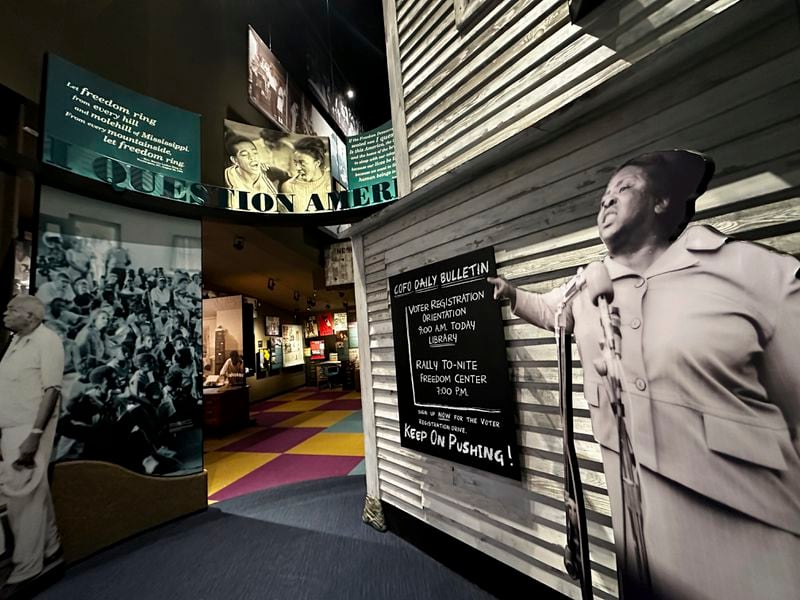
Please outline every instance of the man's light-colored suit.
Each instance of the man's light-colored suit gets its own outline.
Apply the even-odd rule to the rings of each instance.
[[[12,464],[19,456],[19,447],[31,432],[46,390],[61,387],[64,364],[63,346],[58,335],[43,325],[39,325],[30,335],[15,338],[0,361],[0,448],[6,468],[13,469]],[[28,494],[20,496],[0,494],[0,502],[6,503],[10,528],[14,536],[13,569],[7,583],[17,583],[36,576],[42,571],[44,558],[55,554],[60,545],[46,471],[51,456],[56,430],[58,411],[57,404],[51,418],[45,427],[34,459],[40,472],[39,482]]]

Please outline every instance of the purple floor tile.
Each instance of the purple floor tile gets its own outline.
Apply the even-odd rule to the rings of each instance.
[[[225,446],[219,447],[217,451],[248,451],[251,446],[270,437],[274,434],[273,430],[265,429],[258,431]]]
[[[255,491],[301,481],[346,475],[356,468],[363,459],[358,457],[294,455],[282,455],[269,462],[248,474],[211,496],[211,500],[224,500]]]
[[[340,400],[333,400],[315,409],[319,411],[338,410],[362,410],[361,399],[342,399]]]
[[[301,414],[298,412],[261,412],[263,413],[254,414],[253,416],[258,426],[271,427],[285,420]]]
[[[313,400],[333,400],[338,398],[350,392],[345,391],[336,391],[333,390],[329,391],[320,391],[313,394]]]
[[[250,405],[250,411],[253,412],[261,411],[277,407],[281,405],[286,404],[290,400],[266,400]]]

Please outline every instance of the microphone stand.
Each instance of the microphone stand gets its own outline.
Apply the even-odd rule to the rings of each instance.
[[[558,355],[559,381],[559,402],[563,436],[564,483],[565,487],[564,493],[567,543],[564,549],[564,562],[568,575],[580,583],[582,600],[593,600],[586,512],[578,461],[574,443],[572,389],[572,353],[571,346],[572,336],[567,331],[562,317],[567,301],[566,296],[557,307],[554,326]]]
[[[617,425],[620,462],[620,489],[623,508],[622,521],[623,537],[622,578],[619,592],[620,600],[627,595],[633,598],[650,597],[652,587],[644,531],[641,489],[636,459],[626,423],[623,396],[624,371],[621,356],[621,339],[620,316],[617,308],[610,306],[614,296],[613,284],[604,265],[600,263],[592,263],[568,284],[564,296],[556,308],[554,326],[558,349],[560,406],[562,421],[565,470],[565,499],[567,514],[567,545],[565,549],[565,563],[568,573],[575,579],[580,579],[583,599],[591,598],[591,579],[585,509],[573,436],[571,385],[571,353],[570,338],[563,319],[563,310],[584,286],[592,302],[599,310],[602,338],[599,342],[601,354],[594,362],[594,367],[603,380]],[[628,538],[629,526],[632,543],[634,575],[628,568]]]
[[[604,295],[600,295],[594,300],[599,309],[603,338],[601,345],[602,359],[594,366],[604,378],[617,426],[620,461],[620,487],[624,512],[623,519],[623,564],[627,569],[628,555],[628,524],[630,523],[635,561],[635,580],[631,581],[630,575],[626,575],[625,579],[633,589],[626,590],[624,585],[620,586],[620,600],[624,598],[626,591],[633,597],[649,595],[652,588],[644,532],[641,489],[636,458],[625,420],[625,409],[622,397],[622,383],[624,379],[621,358],[621,340],[620,319],[618,308],[610,307]]]

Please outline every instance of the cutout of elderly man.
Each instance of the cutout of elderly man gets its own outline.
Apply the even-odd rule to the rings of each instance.
[[[57,421],[57,410],[63,374],[64,352],[58,335],[43,325],[44,305],[35,296],[17,296],[10,301],[4,314],[4,326],[15,334],[0,362],[0,447],[5,467],[4,484],[0,489],[0,501],[4,501],[8,510],[8,518],[14,541],[12,561],[13,569],[0,593],[0,599],[21,594],[39,576],[62,563],[60,542],[46,472],[53,446]],[[33,483],[32,489],[21,495],[16,494]]]

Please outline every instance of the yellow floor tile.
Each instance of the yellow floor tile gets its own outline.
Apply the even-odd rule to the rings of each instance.
[[[329,400],[315,401],[295,400],[267,410],[263,412],[300,412],[311,411],[331,401]]]
[[[355,412],[346,410],[332,410],[330,411],[308,411],[302,414],[292,417],[274,425],[276,427],[295,427],[326,428],[337,423]]]
[[[361,393],[359,392],[350,392],[346,394],[336,399],[338,400],[360,400],[361,398]]]
[[[227,452],[210,452],[205,455],[205,467],[208,473],[208,496],[212,495],[218,491],[234,482],[280,455],[276,453],[249,453]]]
[[[227,445],[257,432],[263,431],[263,428],[259,427],[249,427],[225,437],[220,438],[205,436],[204,441],[204,452],[212,452]]]
[[[351,456],[364,456],[364,447],[363,434],[359,433],[319,433],[311,438],[288,451],[288,454],[328,455]]]
[[[314,392],[310,391],[306,391],[304,392],[292,392],[280,395],[280,396],[270,398],[269,401],[290,401],[299,399],[310,395]]]

